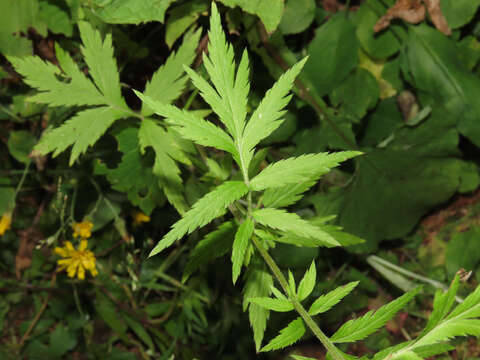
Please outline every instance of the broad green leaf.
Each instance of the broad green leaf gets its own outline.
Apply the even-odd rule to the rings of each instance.
[[[58,358],[62,358],[66,353],[74,348],[77,344],[77,339],[73,333],[67,329],[61,324],[58,324],[55,328],[50,334],[50,348],[51,356]]]
[[[308,58],[304,58],[287,71],[284,75],[283,74],[266,94],[259,105],[250,118],[243,132],[243,137],[241,155],[247,167],[253,155],[252,150],[260,141],[268,136],[282,124],[283,120],[282,118],[285,113],[284,109],[292,97],[288,95],[293,85],[295,79],[302,69],[307,59]]]
[[[279,188],[271,188],[266,190],[263,195],[263,205],[266,207],[272,207],[277,208],[286,207],[295,203],[303,197],[303,193],[309,190],[316,182],[299,182],[301,183],[287,185],[283,187]]]
[[[273,284],[273,279],[264,263],[259,260],[254,258],[248,268],[245,278],[245,285],[243,293],[243,310],[246,311],[248,307],[249,315],[249,321],[254,333],[254,340],[257,353],[260,349],[269,316],[269,310],[265,309],[258,305],[249,302],[249,298],[260,297],[267,297],[270,295]]]
[[[480,0],[440,0],[440,4],[442,12],[444,15],[450,28],[455,29],[461,27],[471,21],[476,13],[478,8],[480,5]]]
[[[403,126],[404,121],[395,97],[391,97],[380,102],[373,113],[367,117],[367,123],[363,137],[361,142],[363,146],[375,147],[391,136],[399,128]]]
[[[426,93],[455,116],[458,122],[458,128],[460,132],[478,146],[480,145],[480,124],[477,119],[480,115],[480,104],[475,96],[480,90],[480,81],[475,75],[471,73],[461,61],[454,40],[444,36],[439,32],[425,25],[410,28],[406,51],[406,59],[408,63],[408,75],[412,77],[415,86],[418,90]]]
[[[34,136],[31,132],[23,130],[17,131],[10,131],[8,140],[7,144],[10,155],[20,162],[25,163],[30,161],[29,157],[28,157],[32,149],[36,142],[36,140]]]
[[[259,351],[263,352],[275,350],[283,348],[292,344],[296,342],[304,335],[305,331],[305,327],[302,319],[300,317],[290,322],[287,327],[281,330],[279,335],[273,339],[264,347]]]
[[[378,101],[379,97],[379,87],[376,79],[369,71],[360,68],[348,76],[342,84],[332,91],[329,96],[331,101],[334,106],[339,108],[339,110],[353,122],[358,122],[366,115],[368,110],[374,108]],[[357,90],[362,87],[362,91]]]
[[[335,343],[355,342],[363,339],[383,326],[400,310],[422,289],[419,287],[407,293],[376,310],[375,312],[371,311],[368,312],[360,318],[350,320],[341,326],[340,328],[330,339]]]
[[[385,149],[376,149],[357,159],[355,175],[347,186],[338,191],[332,191],[326,195],[318,194],[310,198],[320,216],[338,214],[338,223],[346,231],[366,240],[366,243],[355,247],[355,251],[373,251],[380,240],[400,238],[411,232],[423,215],[434,207],[448,200],[460,186],[465,168],[469,164],[455,158],[458,153],[458,135],[455,125],[456,119],[440,107],[435,107],[428,120],[412,128],[404,127],[395,131],[392,140]]]
[[[119,74],[116,62],[114,56],[114,50],[112,44],[112,39],[109,33],[103,41],[99,32],[93,29],[90,24],[83,22],[79,22],[78,24],[83,45],[81,48],[86,62],[89,68],[89,72],[98,88],[105,97],[109,104],[121,108],[127,108],[121,93]]]
[[[235,238],[233,244],[231,260],[232,260],[232,276],[234,285],[240,274],[242,265],[243,265],[246,254],[246,252],[249,242],[254,230],[254,223],[249,219],[251,218],[246,218],[244,222],[240,225],[235,235]]]
[[[135,92],[140,99],[150,107],[151,107],[156,114],[166,117],[166,121],[172,126],[185,138],[204,146],[211,146],[235,154],[236,152],[232,138],[221,129],[212,123],[204,120],[192,113],[158,101],[155,101],[148,97],[143,95],[139,92]]]
[[[68,14],[63,10],[59,7],[50,3],[42,1],[43,2],[39,2],[39,18],[45,23],[50,31],[57,34],[59,33],[63,34],[68,37],[71,37],[73,33],[73,25],[71,20]]]
[[[44,34],[42,36],[46,36],[46,28],[44,24],[38,21],[39,2],[27,0],[3,0],[1,3],[0,24],[0,52],[5,56],[23,56],[32,55],[32,48],[31,41],[22,35],[22,33],[27,33],[29,26]]]
[[[34,148],[34,152],[44,155],[53,152],[53,157],[55,157],[72,145],[73,146],[69,162],[70,166],[77,160],[79,156],[85,152],[89,146],[93,145],[108,129],[116,120],[124,116],[124,112],[108,107],[99,107],[88,109],[78,113],[59,127],[44,133],[38,144]]]
[[[208,2],[205,0],[194,0],[178,6],[171,10],[165,24],[165,43],[171,48],[175,42],[190,26],[196,22],[200,15],[202,13],[208,10]]]
[[[326,312],[329,310],[339,302],[353,290],[357,286],[359,282],[355,281],[339,287],[331,291],[326,294],[321,296],[314,301],[310,308],[308,312],[311,316]]]
[[[184,216],[172,226],[172,228],[158,243],[151,252],[149,256],[153,256],[170,246],[177,240],[181,239],[183,236],[191,233],[198,228],[202,227],[214,219],[224,214],[226,207],[246,194],[249,190],[244,183],[239,181],[227,181],[216,188],[196,202],[190,210],[186,212]]]
[[[390,25],[394,27],[393,31],[390,27],[379,33],[374,33],[374,26],[380,17],[371,6],[371,2],[364,2],[355,13],[354,21],[357,25],[356,34],[362,47],[368,54],[370,56],[377,59],[384,59],[393,55],[399,51],[400,47],[400,43],[394,32],[397,30],[395,25]]]
[[[314,0],[287,0],[286,3],[285,8],[279,27],[282,33],[286,35],[291,34],[295,34],[300,33],[307,29],[313,21],[315,17],[316,8],[316,4]]]
[[[255,1],[245,0],[220,0],[221,2],[230,7],[234,7],[237,6],[241,7],[244,11],[258,16],[265,26],[267,32],[272,33],[276,29],[280,22],[284,9],[284,0],[259,0]]]
[[[298,355],[290,355],[290,357],[291,357],[295,360],[317,360],[317,359],[309,357],[302,356]]]
[[[308,154],[281,160],[271,164],[255,177],[251,181],[251,189],[258,191],[270,188],[276,188],[291,184],[296,184],[301,182],[317,180],[321,176],[329,172],[332,168],[337,166],[342,162],[353,157],[360,155],[362,153],[355,151],[343,151],[345,152],[329,153]]]
[[[477,265],[480,261],[480,255],[478,251],[478,241],[480,233],[480,227],[473,227],[467,231],[463,232],[454,233],[448,242],[445,257],[445,265],[449,276],[452,277],[461,268],[468,270],[475,270]]]
[[[181,192],[183,188],[182,181],[179,168],[173,158],[182,159],[185,157],[177,153],[180,149],[176,149],[176,145],[166,131],[160,126],[150,119],[144,119],[141,124],[138,134],[140,148],[141,154],[145,153],[145,147],[153,147],[155,154],[155,161],[153,167],[153,173],[159,177],[160,184],[163,187],[168,200],[177,210],[181,214],[185,213],[187,209],[187,205]]]
[[[297,294],[299,301],[301,301],[307,298],[311,293],[316,283],[316,268],[315,263],[313,260],[312,263],[310,267],[306,272],[299,284]]]
[[[261,307],[266,309],[271,310],[278,312],[287,312],[293,310],[294,308],[293,304],[288,300],[286,299],[279,299],[264,297],[257,297],[255,298],[250,298],[249,301],[254,304],[261,306]]]
[[[312,84],[319,97],[328,93],[344,81],[350,72],[357,64],[357,56],[359,44],[355,32],[355,25],[347,18],[343,12],[340,12],[330,17],[328,21],[317,29],[315,37],[309,45],[308,50],[310,58],[304,69],[304,73]]]
[[[102,0],[93,0],[99,7],[95,13],[105,22],[115,24],[138,24],[146,22],[155,21],[163,22],[166,10],[174,0],[137,0],[133,1],[129,0],[112,0],[106,2]]]
[[[184,283],[188,277],[204,265],[213,260],[226,254],[232,247],[235,231],[233,224],[229,221],[222,224],[215,230],[206,235],[203,239],[199,241],[193,250],[186,265],[182,279]]]
[[[311,224],[294,213],[289,213],[284,210],[269,208],[264,208],[253,212],[253,217],[256,221],[265,226],[287,232],[291,232],[297,235],[315,239],[323,243],[323,245],[329,247],[341,245],[328,234],[317,227]]]
[[[111,184],[112,188],[118,191],[126,193],[129,200],[134,205],[139,206],[142,211],[147,214],[151,213],[155,206],[160,205],[164,200],[161,190],[158,184],[158,177],[154,175],[151,166],[146,166],[141,156],[138,138],[138,129],[131,127],[122,130],[115,135],[118,145],[118,150],[123,153],[121,161],[116,168],[111,169],[104,164],[99,163],[95,163],[95,174],[105,175]]]
[[[196,32],[187,34],[178,50],[170,55],[167,60],[153,75],[151,79],[146,85],[145,90],[143,94],[153,100],[168,104],[177,98],[182,92],[185,86],[187,79],[184,72],[184,65],[190,66],[195,58],[196,54],[196,50],[201,33],[198,31]],[[142,107],[142,116],[150,116],[154,111],[144,104]]]

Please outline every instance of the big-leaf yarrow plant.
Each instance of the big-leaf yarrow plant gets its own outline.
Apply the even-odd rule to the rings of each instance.
[[[184,280],[203,263],[226,253],[231,245],[232,275],[233,284],[238,280],[242,267],[246,267],[244,294],[244,309],[248,308],[257,350],[269,351],[283,348],[296,342],[303,336],[308,327],[327,349],[330,357],[337,360],[355,358],[340,351],[335,344],[356,342],[365,338],[383,326],[422,289],[414,289],[374,312],[370,311],[361,317],[347,322],[328,338],[312,318],[329,310],[356,287],[356,282],[347,284],[315,299],[307,312],[302,303],[314,289],[317,274],[314,261],[297,286],[291,271],[286,278],[268,252],[278,242],[314,247],[318,246],[333,247],[357,243],[359,239],[347,236],[340,228],[325,224],[330,218],[309,221],[283,209],[297,201],[319,178],[344,161],[360,154],[354,151],[310,154],[278,161],[259,171],[252,166],[256,146],[282,124],[284,109],[291,97],[290,92],[294,81],[307,59],[301,60],[279,78],[247,120],[247,108],[249,89],[249,55],[244,51],[237,68],[232,47],[227,43],[216,6],[212,4],[209,38],[208,55],[202,56],[211,84],[190,68],[184,68],[203,98],[210,106],[223,127],[218,126],[189,112],[137,92],[144,103],[184,137],[200,145],[212,147],[230,153],[238,166],[239,172],[197,201],[159,242],[149,256],[156,255],[190,233],[230,211],[234,220],[227,220],[202,239],[193,250]],[[433,314],[425,330],[418,339],[384,350],[376,355],[374,359],[420,359],[451,349],[445,342],[455,336],[480,335],[480,303],[480,287],[451,312],[459,282],[457,276],[448,292],[437,294]],[[299,315],[265,346],[261,347],[269,311],[296,311]],[[278,290],[273,284],[272,276],[266,272],[259,261],[262,257],[283,291]],[[224,237],[233,236],[233,241],[225,242]],[[300,356],[293,356],[297,359],[308,359]]]
[[[156,255],[187,235],[230,212],[217,229],[207,234],[194,248],[183,276],[184,281],[202,265],[231,251],[233,284],[237,281],[245,266],[243,310],[248,310],[257,351],[270,351],[283,348],[297,342],[309,328],[327,349],[329,357],[337,360],[357,358],[339,350],[335,344],[352,343],[365,338],[382,327],[419,292],[420,288],[415,289],[378,309],[345,323],[331,336],[325,335],[313,318],[329,310],[356,288],[357,282],[348,283],[313,300],[307,310],[303,304],[315,288],[317,273],[314,261],[297,286],[292,272],[285,276],[269,253],[276,243],[284,243],[305,247],[325,247],[346,246],[361,242],[358,238],[343,232],[340,227],[328,224],[333,217],[305,219],[284,209],[300,200],[320,177],[342,162],[361,154],[354,151],[312,154],[277,161],[260,170],[256,161],[256,146],[282,124],[293,83],[307,59],[301,60],[279,78],[247,120],[247,106],[250,83],[248,54],[244,52],[237,68],[232,47],[226,42],[217,8],[213,3],[208,52],[203,58],[203,64],[210,78],[211,84],[188,67],[193,62],[200,32],[188,34],[180,47],[154,75],[143,93],[135,92],[144,102],[140,113],[130,110],[123,98],[110,35],[103,40],[100,34],[85,23],[80,23],[80,33],[83,44],[82,52],[92,80],[81,71],[67,52],[57,45],[56,53],[60,68],[33,56],[9,59],[28,84],[40,92],[29,100],[54,106],[80,107],[75,116],[54,129],[48,129],[35,149],[35,153],[59,155],[72,145],[70,160],[71,165],[119,119],[134,118],[140,122],[139,129],[130,127],[114,134],[124,155],[118,169],[111,170],[99,165],[98,173],[106,175],[115,189],[126,192],[131,202],[149,213],[155,205],[156,194],[152,187],[147,197],[139,199],[136,181],[131,177],[152,176],[168,199],[183,216],[153,249],[150,255]],[[379,352],[372,359],[421,359],[450,350],[449,340],[457,336],[480,335],[480,286],[459,305],[454,306],[460,282],[457,275],[448,291],[435,294],[433,311],[424,330],[417,338]],[[195,203],[189,210],[183,197],[179,163],[191,165],[187,148],[183,147],[178,135],[201,146],[212,147],[229,153],[240,169]],[[195,113],[169,105],[182,93],[187,80],[186,72],[220,121],[222,128],[200,117]],[[294,311],[299,315],[262,348],[262,343],[270,311],[285,312]],[[155,158],[151,173],[138,174],[141,153],[148,147],[154,148]],[[159,115],[163,120],[153,119],[152,113]],[[281,290],[274,286],[273,278],[279,283]],[[292,355],[297,360],[310,358]]]

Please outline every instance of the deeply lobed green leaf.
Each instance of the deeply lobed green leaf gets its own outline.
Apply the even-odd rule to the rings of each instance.
[[[250,218],[246,218],[244,222],[240,225],[235,235],[232,252],[232,277],[234,285],[240,274],[241,268],[243,264],[245,258],[246,252],[249,242],[254,230],[254,223]]]
[[[293,233],[297,235],[315,239],[322,243],[325,246],[331,247],[341,245],[327,233],[323,231],[319,228],[311,224],[307,221],[301,218],[297,214],[285,212],[285,210],[270,208],[264,208],[253,212],[253,216],[256,221],[263,225],[271,228]]]
[[[345,151],[330,154],[326,153],[312,154],[303,155],[278,161],[265,168],[262,172],[252,179],[251,184],[252,189],[258,191],[270,188],[276,188],[291,184],[295,184],[303,182],[316,180],[321,176],[329,172],[334,167],[338,166],[341,162],[361,154],[360,152],[354,151]]]
[[[280,334],[269,342],[266,346],[261,349],[262,352],[270,351],[280,349],[290,345],[296,342],[304,335],[305,331],[305,326],[303,321],[299,316],[298,318],[289,323],[284,329],[280,330]]]
[[[186,212],[184,216],[172,226],[172,228],[158,243],[151,252],[149,256],[153,256],[157,254],[173,244],[177,240],[181,239],[184,235],[188,234],[205,225],[214,219],[224,214],[226,207],[246,194],[249,190],[243,182],[235,181],[227,181],[219,186],[196,202],[190,210]]]
[[[374,312],[370,311],[361,317],[347,322],[340,327],[330,339],[335,343],[339,343],[352,342],[364,339],[366,337],[376,331],[383,326],[417,294],[422,289],[419,287],[406,293],[395,300],[383,306]]]

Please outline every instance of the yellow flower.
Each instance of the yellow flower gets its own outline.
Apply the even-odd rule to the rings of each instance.
[[[59,268],[58,270],[61,271],[66,269],[68,276],[72,278],[76,276],[81,280],[85,279],[85,270],[88,270],[94,278],[98,273],[96,266],[96,259],[94,254],[89,250],[87,250],[88,242],[85,238],[80,243],[78,250],[75,249],[70,241],[66,241],[64,247],[56,247],[54,250],[55,253],[63,258],[57,261]]]
[[[75,222],[71,225],[74,231],[73,235],[75,239],[76,238],[79,237],[83,239],[86,239],[91,237],[91,231],[93,227],[93,223],[89,221],[84,221],[79,223]]]
[[[11,213],[4,213],[0,220],[0,236],[2,236],[11,226]]]
[[[150,221],[150,217],[145,214],[144,213],[139,211],[136,211],[132,214],[133,218],[133,225],[136,226],[137,226],[144,222],[148,222]]]

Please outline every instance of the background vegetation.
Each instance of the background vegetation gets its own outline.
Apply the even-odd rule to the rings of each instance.
[[[326,352],[308,331],[296,345],[272,354],[257,353],[268,320],[263,346],[296,317],[289,313],[256,314],[246,300],[249,294],[269,296],[247,285],[264,270],[262,261],[254,255],[234,286],[230,258],[234,230],[218,220],[194,232],[156,256],[147,258],[154,246],[196,201],[231,177],[242,178],[228,153],[181,138],[182,131],[154,114],[154,105],[143,105],[132,89],[158,102],[170,104],[220,124],[183,69],[185,64],[205,78],[212,75],[201,56],[207,49],[211,1],[196,0],[3,0],[0,4],[1,91],[0,96],[0,292],[0,357],[6,359],[214,359],[286,358],[291,353],[322,359]],[[346,248],[299,247],[276,241],[269,251],[282,270],[300,280],[313,260],[316,267],[312,296],[318,297],[344,284],[360,281],[353,291],[318,322],[330,336],[348,319],[362,315],[423,284],[420,295],[376,333],[355,344],[340,346],[342,350],[357,356],[368,355],[419,335],[432,311],[434,290],[447,288],[459,269],[465,269],[457,300],[474,291],[480,277],[479,208],[480,85],[479,0],[367,0],[363,1],[309,0],[224,0],[217,2],[223,25],[238,64],[246,47],[250,62],[250,94],[247,109],[250,116],[279,76],[308,54],[308,59],[295,82],[282,125],[261,142],[250,166],[251,177],[274,161],[299,155],[342,150],[363,152],[302,189],[285,207],[314,223],[319,218],[335,215],[328,224],[330,233]],[[457,338],[445,358],[472,359],[480,356],[476,338]],[[201,239],[220,239],[203,253],[196,246]]]

